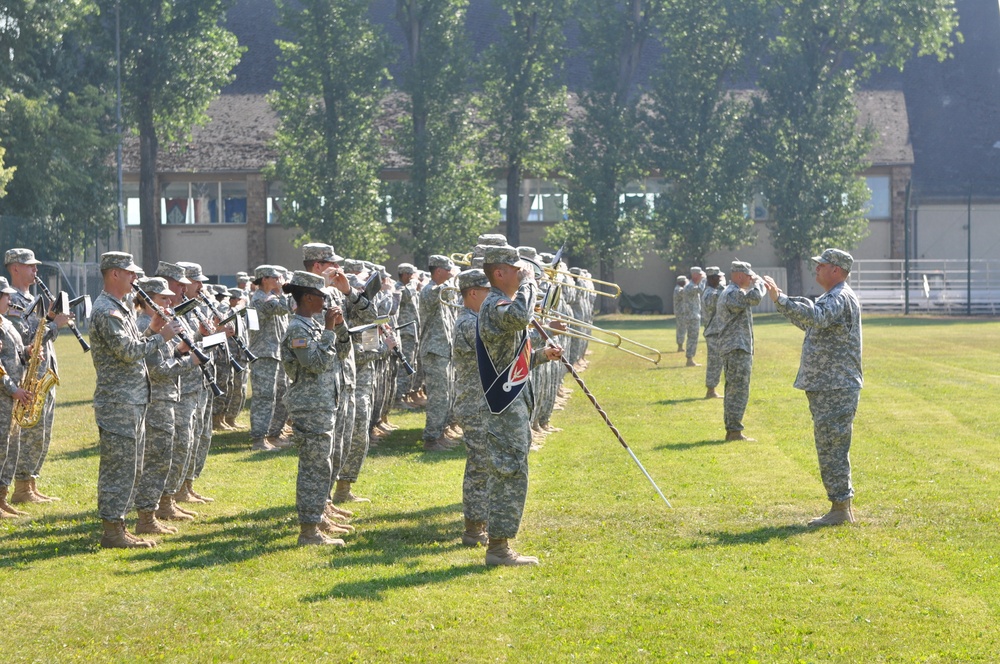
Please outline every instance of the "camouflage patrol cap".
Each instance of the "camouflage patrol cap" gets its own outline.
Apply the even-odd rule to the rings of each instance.
[[[490,283],[484,271],[480,269],[468,269],[461,272],[458,276],[458,282],[459,290],[464,292],[468,289],[477,288],[490,288]]]
[[[569,267],[569,272],[575,276],[580,276],[581,274],[581,268],[577,267]]]
[[[731,265],[730,271],[735,273],[738,272],[747,274],[751,273],[751,264],[747,262],[742,261],[734,260]]]
[[[721,271],[720,267],[716,266],[713,266],[705,268],[705,272],[706,276],[716,276],[721,275]]]
[[[101,255],[100,266],[101,271],[112,269],[119,269],[134,272],[141,272],[141,268],[134,263],[132,254],[124,252],[107,252]]]
[[[326,284],[324,277],[305,271],[295,271],[289,281],[281,287],[285,293],[290,293],[298,289],[304,289],[319,295],[323,294],[322,290]]]
[[[812,257],[812,262],[823,264],[832,264],[840,268],[849,273],[853,265],[854,259],[849,253],[838,249],[827,249],[819,256]]]
[[[343,270],[347,273],[351,273],[356,274],[361,272],[364,268],[363,262],[355,259],[343,259],[342,264]]]
[[[480,234],[476,244],[494,246],[503,246],[507,245],[507,238],[502,234]]]
[[[264,264],[256,267],[254,271],[254,280],[256,281],[265,278],[279,278],[283,276],[283,270],[274,265]]]
[[[542,252],[537,255],[538,261],[546,265],[550,265],[554,263],[555,257],[553,253],[547,252]]]
[[[333,246],[325,243],[310,243],[302,245],[303,253],[303,261],[317,261],[324,262],[339,263],[345,259],[341,256],[337,255]]]
[[[503,246],[491,246],[486,249],[484,257],[484,264],[506,264],[518,267],[521,257],[515,247],[508,245]]]
[[[481,269],[485,263],[483,256],[473,256],[470,262],[470,268]]]
[[[246,293],[243,289],[239,288],[230,288],[227,291],[230,299],[239,299],[245,297]]]
[[[237,280],[241,278],[245,278],[249,276],[247,272],[243,271],[239,271],[234,275],[237,279]]]
[[[448,270],[452,270],[455,266],[453,262],[449,257],[442,255],[431,255],[428,259],[428,267],[433,268],[437,267]]]
[[[149,295],[161,295],[172,296],[176,294],[171,291],[165,278],[159,277],[145,277],[137,280],[138,285]]]
[[[12,288],[6,278],[0,276],[0,294],[12,294],[17,292],[17,290]]]
[[[684,275],[678,275],[675,281],[679,284],[686,284],[688,280],[687,279]]]
[[[190,262],[178,262],[177,265],[183,268],[187,278],[193,281],[205,282],[209,281],[207,277],[204,276],[201,264]]]
[[[689,270],[691,274],[699,273],[704,275],[704,271],[701,267],[697,266],[692,266]]]
[[[407,263],[400,263],[397,269],[397,273],[401,275],[404,274],[415,274],[418,272],[417,268],[413,264]]]
[[[245,274],[241,276],[237,276],[237,282],[238,286],[242,287],[246,285],[254,279],[248,275]]]
[[[537,251],[534,247],[528,246],[518,246],[517,249],[518,253],[522,258],[535,259],[538,255]]]
[[[176,264],[162,261],[158,263],[155,273],[155,276],[174,280],[182,284],[189,284],[193,282],[186,278],[184,268]]]
[[[8,250],[5,254],[4,265],[16,264],[37,265],[42,263],[35,258],[34,252],[31,249],[23,248],[13,248]]]

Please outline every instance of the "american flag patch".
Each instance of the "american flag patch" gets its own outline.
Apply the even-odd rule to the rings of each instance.
[[[292,339],[290,344],[293,349],[304,348],[308,346],[308,340],[303,338],[295,338],[297,339]]]
[[[110,312],[110,316],[120,319],[123,319],[122,315],[119,311],[115,310],[114,310]]]

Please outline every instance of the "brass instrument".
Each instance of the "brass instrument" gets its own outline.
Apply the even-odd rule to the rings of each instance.
[[[40,377],[41,364],[44,351],[44,337],[48,327],[43,313],[39,315],[39,320],[35,335],[29,350],[30,359],[19,387],[31,395],[31,400],[27,406],[19,401],[14,402],[12,420],[23,429],[31,428],[37,425],[42,416],[45,402],[48,392],[55,386],[59,384],[59,379],[50,366]],[[26,315],[36,308],[41,304],[40,296],[30,306],[25,308]]]
[[[471,266],[471,262],[473,254],[473,252],[466,253],[452,253],[449,258],[457,265],[466,267]]]
[[[610,288],[611,292],[585,287],[577,284],[576,281],[579,277],[567,271],[557,269],[553,266],[542,265],[541,269],[543,273],[540,278],[536,273],[536,280],[547,283],[552,283],[589,293],[607,297],[616,298],[620,296],[621,292],[621,287],[612,282],[605,281],[591,277],[585,278],[594,284]],[[571,281],[562,281],[557,278],[560,276],[565,276],[570,277]]]
[[[464,307],[461,300],[461,292],[459,288],[450,286],[445,286],[440,289],[438,293],[439,298],[442,304],[457,309],[463,309]]]

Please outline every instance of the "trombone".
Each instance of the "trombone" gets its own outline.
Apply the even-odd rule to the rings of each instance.
[[[607,297],[616,298],[620,296],[621,292],[621,287],[614,283],[590,277],[585,278],[593,284],[608,288],[611,292],[583,286],[576,283],[576,280],[581,278],[568,271],[558,269],[553,266],[549,266],[541,265],[542,277],[535,276],[538,280],[578,290],[589,293]],[[563,281],[559,279],[559,276],[569,277],[570,281]]]
[[[550,309],[540,308],[536,310],[540,317],[550,321],[557,321],[566,324],[568,329],[556,332],[562,335],[585,340],[612,347],[651,363],[658,364],[662,357],[661,352],[654,348],[628,338],[616,332],[604,329],[592,324],[586,323],[571,316],[554,311]],[[595,334],[606,335],[612,339],[611,341],[595,336]],[[626,346],[631,346],[642,350],[635,350]],[[578,328],[591,331],[585,332]]]
[[[473,254],[473,252],[466,253],[454,253],[450,254],[450,260],[457,265],[466,267],[471,266],[471,262]]]

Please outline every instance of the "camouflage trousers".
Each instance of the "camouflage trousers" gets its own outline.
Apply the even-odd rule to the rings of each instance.
[[[426,407],[426,419],[422,439],[429,442],[438,440],[443,435],[445,427],[451,422],[454,397],[454,374],[451,358],[429,353],[423,356],[423,365],[425,373],[425,382],[428,401]]]
[[[471,521],[488,522],[489,500],[488,488],[490,473],[490,463],[487,450],[486,418],[491,416],[485,408],[475,409],[471,412],[463,412],[456,407],[456,417],[464,432],[464,439],[467,455],[463,480],[463,494],[462,492],[464,518]]]
[[[753,359],[752,354],[742,350],[734,350],[722,355],[722,363],[725,374],[724,409],[724,423],[727,431],[742,431],[744,427],[742,421],[748,403]]]
[[[415,335],[409,334],[399,333],[399,346],[401,354],[410,366],[415,368],[417,345]],[[402,396],[410,392],[411,388],[417,386],[412,386],[411,376],[407,374],[405,370],[400,367],[396,380],[396,391],[397,395]]]
[[[686,316],[685,319],[687,340],[685,350],[686,358],[692,358],[696,355],[701,328],[701,318],[699,314],[694,316]]]
[[[339,473],[339,479],[353,482],[357,481],[360,470],[369,450],[370,423],[372,414],[376,362],[359,362],[357,366],[356,385],[354,394],[355,402],[354,424],[349,446],[345,446],[343,455],[344,461]]]
[[[0,398],[0,486],[10,486],[13,480],[20,450],[20,428],[12,423],[13,400],[8,398]]]
[[[707,353],[706,372],[706,380],[705,384],[707,388],[712,389],[719,385],[723,368],[722,358],[715,347],[716,343],[714,337],[705,337]]]
[[[56,389],[53,387],[46,396],[40,421],[33,427],[26,429],[22,429],[20,437],[20,449],[15,472],[15,480],[27,480],[38,477],[42,466],[46,458],[51,440],[55,408],[55,395]]]
[[[852,441],[853,423],[859,403],[860,389],[840,389],[840,390],[806,391],[814,426],[814,436],[822,480],[830,502],[843,501],[853,497],[854,493],[851,477],[851,468],[849,454]]]
[[[284,370],[278,360],[261,357],[252,364],[250,380],[253,397],[250,410],[250,438],[256,440],[279,435],[287,419],[287,412],[282,401],[286,386]]]
[[[150,511],[155,510],[164,491],[172,463],[175,443],[175,401],[152,401],[147,408],[145,416],[145,440],[140,466],[140,474],[135,496],[135,508],[140,511]]]
[[[227,390],[223,407],[221,411],[214,411],[220,413],[229,419],[235,419],[240,413],[245,405],[248,379],[250,371],[248,369],[242,372],[235,373],[231,387]]]
[[[165,483],[164,492],[171,495],[179,491],[186,477],[184,472],[190,463],[192,453],[195,448],[195,415],[200,399],[200,392],[192,392],[181,395],[180,401],[175,404],[175,439],[171,466]]]
[[[528,454],[531,442],[530,423],[531,418],[530,405],[533,398],[529,384],[501,415],[488,415],[487,424],[486,447],[490,471],[487,485],[488,503],[488,531],[491,538],[516,538],[523,514],[528,484]]]
[[[194,414],[194,428],[193,445],[188,464],[185,468],[185,479],[192,480],[198,479],[205,465],[211,444],[213,431],[212,422],[212,393],[206,386],[199,394],[198,404]]]
[[[298,468],[296,486],[296,507],[300,523],[320,523],[330,491],[333,473],[332,460],[334,446],[335,412],[329,408],[304,411],[296,411],[292,419],[293,436],[298,448]]]
[[[676,342],[679,348],[684,345],[688,329],[686,317],[680,314],[675,314],[675,328]]]
[[[144,415],[147,405],[115,404],[94,405],[100,441],[100,458],[98,480],[98,510],[100,518],[109,521],[120,521],[124,519],[134,495],[144,434]]]
[[[356,402],[356,385],[341,384],[342,390],[338,397],[335,424],[334,443],[337,461],[332,470],[332,480],[341,479],[340,474],[346,461],[346,454],[351,446],[355,426]]]

